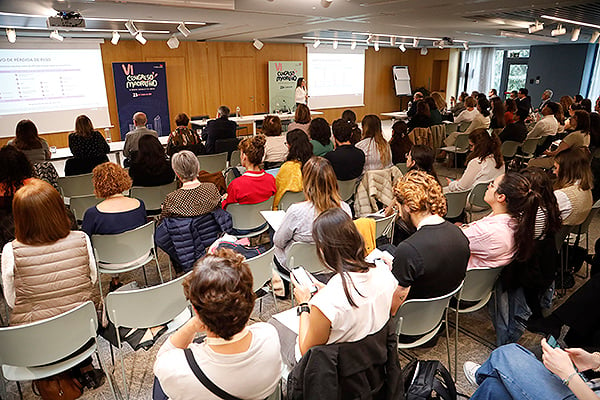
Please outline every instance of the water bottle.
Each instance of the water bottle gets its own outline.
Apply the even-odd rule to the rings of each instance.
[[[105,128],[104,130],[105,138],[108,143],[112,142],[111,141],[110,129],[109,128]]]
[[[236,108],[236,117],[239,117],[240,115],[240,108],[238,105]]]

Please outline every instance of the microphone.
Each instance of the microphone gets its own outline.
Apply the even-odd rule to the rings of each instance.
[[[285,112],[287,112],[285,113],[290,112],[285,99],[282,99],[282,101],[285,107]]]

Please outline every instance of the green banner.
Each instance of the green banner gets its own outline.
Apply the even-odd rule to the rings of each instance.
[[[269,61],[268,65],[269,69],[269,113],[284,112],[293,112],[295,108],[295,91],[298,78],[303,77],[303,61]]]

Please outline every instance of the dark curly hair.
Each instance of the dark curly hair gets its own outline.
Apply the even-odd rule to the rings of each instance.
[[[248,321],[254,306],[255,296],[253,289],[253,278],[249,267],[242,255],[229,249],[219,249],[212,255],[207,255],[195,262],[193,271],[183,282],[184,294],[196,311],[202,323],[213,333],[226,340],[230,340],[234,335],[242,331]]]
[[[331,130],[327,121],[323,118],[319,117],[311,120],[308,131],[309,131],[309,135],[312,140],[316,140],[324,146],[330,145]]]
[[[4,190],[4,197],[11,198],[13,197],[15,192],[23,185],[25,180],[34,176],[33,166],[22,151],[11,145],[6,145],[0,149],[0,188]]]

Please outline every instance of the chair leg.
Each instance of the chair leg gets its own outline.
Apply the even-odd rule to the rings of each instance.
[[[145,286],[148,287],[148,284],[147,277],[145,269],[145,264],[142,268],[145,281]]]
[[[445,313],[446,314],[445,319],[445,329],[446,333],[447,349],[448,368],[452,374],[452,368],[450,352],[449,328],[448,312],[448,308],[447,306]]]
[[[100,273],[98,273],[98,279],[100,294],[101,301],[104,302],[103,290],[102,287],[101,278],[102,274]]]
[[[125,399],[129,400],[129,395],[126,380],[126,375],[124,363],[124,357],[123,353],[121,340],[120,338],[119,327],[115,326],[117,337],[118,346],[120,358],[122,374],[122,377],[124,389]]]
[[[16,382],[17,386],[19,395],[21,400],[23,400],[23,395],[20,383],[19,381]]]
[[[154,249],[154,258],[157,268],[159,276],[161,283],[165,283],[164,282],[162,275],[162,274],[158,260],[158,257],[156,249]]]

